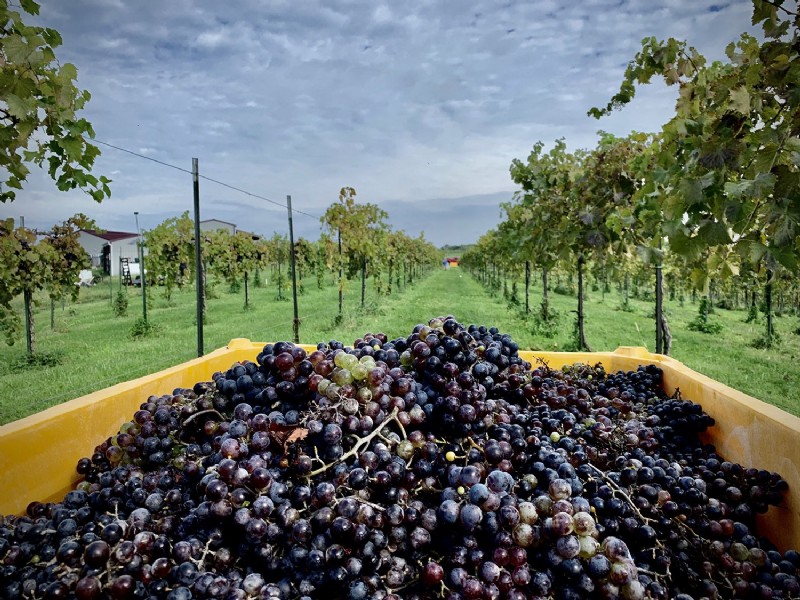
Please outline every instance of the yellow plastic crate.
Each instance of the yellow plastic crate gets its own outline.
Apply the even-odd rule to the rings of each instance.
[[[254,359],[265,344],[239,338],[205,356],[150,375],[90,394],[0,427],[0,514],[21,514],[31,501],[57,501],[79,481],[75,466],[80,458],[91,455],[95,447],[117,431],[150,395],[164,395],[179,387],[192,387],[196,382],[209,380],[214,372],[227,370],[234,362]],[[785,506],[773,507],[760,520],[765,532],[782,550],[800,547],[800,419],[698,373],[671,358],[653,354],[640,347],[621,347],[613,352],[580,353],[520,351],[520,356],[535,364],[538,357],[554,369],[578,362],[591,364],[602,363],[607,372],[635,370],[641,364],[655,364],[663,368],[666,391],[671,394],[678,387],[683,398],[699,403],[717,421],[704,440],[715,445],[722,457],[739,463],[780,473],[790,485]],[[306,345],[308,351],[316,348]]]

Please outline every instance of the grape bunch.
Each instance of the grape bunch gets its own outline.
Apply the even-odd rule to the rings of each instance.
[[[84,480],[58,503],[31,502],[25,515],[0,517],[0,598],[146,599],[150,598],[293,599],[307,598],[392,599],[669,598],[800,598],[800,553],[780,552],[757,531],[756,516],[781,501],[788,485],[779,475],[726,461],[698,437],[714,422],[696,403],[664,394],[661,370],[649,365],[630,372],[607,373],[601,365],[574,365],[558,370],[521,360],[514,339],[492,327],[464,325],[447,315],[416,326],[408,336],[391,339],[383,333],[367,333],[349,346],[333,339],[310,352],[286,341],[266,345],[253,361],[244,361],[190,388],[147,398],[131,419],[76,466]]]

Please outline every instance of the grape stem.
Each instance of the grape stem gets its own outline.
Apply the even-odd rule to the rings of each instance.
[[[621,495],[640,519],[647,523],[655,522],[654,520],[644,516],[641,512],[635,505],[629,495],[615,482],[611,479],[602,471],[590,463],[587,463],[591,469],[595,471],[610,487],[614,488],[615,492]],[[659,540],[655,540],[658,546],[663,548],[662,544]]]
[[[587,463],[591,469],[597,473],[603,481],[604,481],[618,493],[622,496],[631,508],[640,519],[646,523],[654,522],[654,520],[644,516],[641,512],[635,505],[629,495],[615,482],[611,479],[602,471],[590,463]],[[654,573],[653,574],[660,578],[664,577],[667,581],[671,581],[671,574],[668,568],[665,576],[660,576]],[[664,546],[660,540],[656,539],[656,543],[659,548],[664,549]],[[646,570],[638,569],[644,572],[650,574]]]
[[[390,592],[391,593],[395,593],[398,591],[405,589],[418,582],[418,579],[415,578],[407,582],[396,588],[388,588]]]
[[[217,416],[221,422],[225,418],[217,410],[213,409],[207,409],[205,410],[199,411],[191,415],[184,420],[182,424],[184,428],[196,418],[203,415],[209,414],[213,414]]]
[[[356,495],[352,495],[351,497],[357,501],[361,503],[371,507],[376,510],[381,512],[385,511],[385,508],[377,504],[371,502],[360,497]]]
[[[352,448],[338,459],[315,470],[308,473],[307,478],[311,478],[319,474],[323,473],[329,468],[339,463],[343,462],[362,451],[363,448],[367,447],[374,438],[380,436],[382,429],[392,422],[400,423],[397,418],[399,411],[397,407],[395,407],[384,422],[370,434],[358,440]]]

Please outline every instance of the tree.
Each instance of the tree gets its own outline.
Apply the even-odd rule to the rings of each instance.
[[[145,245],[148,249],[148,272],[151,273],[163,283],[166,299],[170,300],[174,287],[180,288],[190,279],[194,262],[194,225],[187,210],[179,217],[171,217],[144,234]]]
[[[289,300],[283,294],[284,287],[286,282],[282,269],[283,262],[290,259],[290,252],[288,236],[275,232],[270,240],[266,241],[265,248],[268,250],[265,254],[265,259],[275,263],[276,275],[275,279],[277,289],[276,300],[280,301]]]
[[[233,288],[239,285],[240,280],[244,278],[245,290],[245,310],[250,307],[249,302],[248,273],[266,261],[266,248],[262,245],[257,244],[251,234],[240,232],[231,235],[227,230],[221,229],[210,233],[209,238],[210,243],[205,246],[210,268],[221,277]]]
[[[80,229],[96,229],[94,222],[83,215],[78,213],[37,240],[37,232],[23,227],[15,228],[13,219],[8,219],[0,222],[0,309],[3,325],[6,329],[7,340],[11,345],[14,339],[13,332],[18,329],[18,318],[11,308],[11,301],[19,295],[23,296],[25,316],[27,351],[31,357],[35,352],[34,318],[33,311],[34,293],[43,289],[49,289],[50,296],[55,299],[69,296],[76,299],[79,291],[77,284],[79,271],[90,266],[90,258],[78,241]]]
[[[400,289],[400,277],[401,267],[410,248],[411,240],[402,230],[398,231],[389,232],[386,243],[388,256],[388,269],[387,280],[388,278],[387,292],[390,296],[392,293],[392,283],[394,274],[397,290],[399,293]]]
[[[541,233],[543,239],[542,246],[550,266],[559,258],[564,259],[571,255],[576,261],[578,277],[578,299],[575,342],[577,350],[589,350],[584,333],[583,290],[583,270],[588,252],[602,237],[595,232],[602,224],[602,220],[590,203],[596,200],[589,194],[584,194],[581,185],[587,180],[582,169],[587,152],[568,153],[563,139],[559,139],[547,154],[542,153],[543,146],[541,142],[536,144],[526,163],[516,160],[511,165],[512,179],[523,186],[522,201],[533,209],[526,215],[531,219],[532,234]],[[549,318],[546,302],[543,298],[543,321]],[[542,282],[546,288],[546,271]]]
[[[30,173],[28,164],[45,165],[59,190],[81,189],[99,202],[110,195],[109,178],[92,176],[91,171],[99,150],[84,137],[95,137],[90,122],[76,115],[90,99],[90,94],[75,87],[77,68],[69,63],[59,65],[54,51],[62,42],[61,36],[54,29],[25,25],[20,13],[10,7],[8,0],[0,0],[0,173],[0,202],[13,201]],[[21,9],[30,15],[38,15],[39,5],[32,0],[20,0]]]
[[[359,204],[355,202],[356,192],[354,188],[345,187],[340,190],[338,202],[330,205],[321,219],[323,225],[332,235],[336,234],[338,247],[339,287],[339,310],[338,319],[342,318],[342,300],[344,280],[343,275],[344,268],[350,264],[361,270],[361,307],[365,305],[365,286],[367,265],[377,248],[377,244],[381,243],[380,234],[387,230],[388,213],[376,205],[369,203]]]
[[[313,271],[315,267],[316,255],[315,248],[313,243],[301,237],[296,241],[294,246],[296,266],[298,282],[297,283],[299,294],[305,294],[304,277],[309,271]]]
[[[766,280],[765,297],[770,298],[774,272],[779,269],[796,270],[800,262],[800,204],[797,193],[800,183],[800,95],[796,94],[800,80],[800,53],[798,47],[800,16],[781,1],[753,0],[753,25],[761,24],[764,42],[746,34],[726,47],[727,61],[707,65],[703,56],[682,41],[645,39],[641,50],[627,68],[619,91],[604,108],[592,108],[590,114],[600,117],[633,101],[637,85],[649,83],[655,77],[661,77],[667,84],[680,86],[675,116],[663,125],[661,151],[648,182],[648,193],[659,195],[664,206],[666,234],[672,250],[691,259],[699,259],[708,248],[704,266],[695,270],[695,284],[707,285],[709,269],[727,277],[735,275],[734,263],[725,259],[729,245],[744,258],[764,266]],[[770,345],[774,333],[768,301],[765,345]]]
[[[521,186],[522,190],[515,193],[515,202],[522,208],[511,211],[510,215],[517,223],[514,228],[520,232],[519,242],[525,249],[533,264],[542,270],[543,294],[540,309],[540,320],[545,324],[550,322],[552,317],[548,296],[548,272],[556,266],[562,247],[562,241],[559,226],[561,215],[550,206],[554,199],[553,187],[560,181],[555,172],[564,162],[566,154],[566,145],[563,139],[559,139],[548,153],[543,153],[544,146],[543,142],[537,142],[525,162],[518,159],[513,160],[510,169],[511,177],[514,182]]]

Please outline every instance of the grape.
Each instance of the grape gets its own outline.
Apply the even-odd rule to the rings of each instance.
[[[594,520],[590,514],[586,512],[578,512],[573,515],[573,521],[575,533],[581,536],[586,536],[594,534],[596,530],[596,525]]]
[[[468,504],[460,508],[459,517],[459,521],[463,528],[469,531],[475,528],[480,523],[483,518],[483,511],[478,507],[472,504]]]
[[[526,523],[522,523],[513,528],[513,539],[516,544],[522,547],[527,547],[532,545],[536,540],[536,534],[534,528],[530,525]]]
[[[419,324],[409,336],[390,339],[382,334],[366,334],[349,347],[333,339],[310,354],[287,341],[265,345],[255,362],[243,361],[195,387],[145,399],[128,423],[76,466],[83,481],[59,503],[31,503],[25,516],[0,518],[0,593],[3,597],[152,598],[400,598],[656,597],[798,597],[800,553],[778,553],[758,532],[755,515],[780,502],[787,485],[778,475],[724,461],[697,436],[713,422],[695,403],[665,396],[657,367],[608,374],[599,366],[576,365],[557,370],[524,363],[512,338],[491,327],[460,324],[450,315]]]

